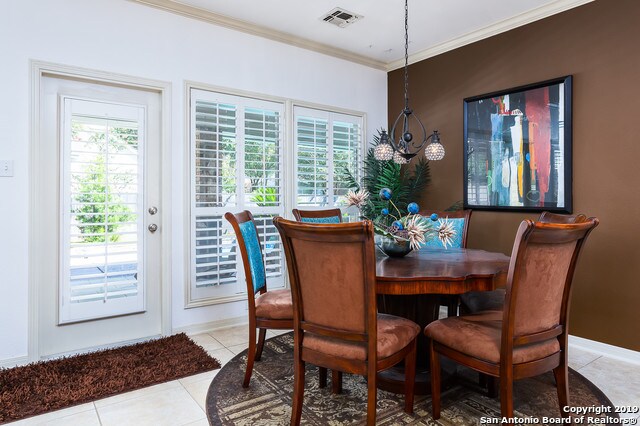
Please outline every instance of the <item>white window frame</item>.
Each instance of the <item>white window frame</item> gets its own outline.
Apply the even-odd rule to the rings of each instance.
[[[190,81],[186,81],[184,86],[185,94],[185,114],[184,118],[185,140],[185,214],[184,218],[185,226],[184,250],[185,280],[185,308],[192,308],[247,300],[246,285],[244,278],[244,270],[241,264],[238,270],[237,293],[230,295],[214,296],[197,298],[192,289],[192,246],[194,229],[192,225],[193,192],[195,188],[195,176],[192,163],[193,158],[192,135],[192,104],[195,105],[192,99],[192,89],[215,93],[224,102],[234,104],[228,100],[237,97],[247,98],[258,102],[279,103],[283,105],[282,135],[281,146],[283,150],[282,161],[282,172],[283,190],[282,207],[285,217],[292,219],[292,209],[296,207],[297,188],[296,179],[296,169],[297,165],[294,123],[294,108],[306,108],[331,114],[336,117],[345,116],[360,120],[361,129],[360,170],[367,147],[367,126],[366,113],[347,109],[299,101],[287,98],[273,96]],[[285,287],[289,286],[285,263],[283,271],[285,279]],[[238,152],[236,164],[244,160],[244,155]],[[242,209],[238,206],[226,209],[233,212],[238,212]],[[273,282],[267,278],[269,288],[273,289]],[[237,196],[243,197],[244,193]],[[247,208],[253,211],[252,207]]]
[[[298,154],[297,143],[298,123],[297,116],[303,116],[326,120],[328,124],[327,129],[327,152],[331,154],[327,157],[327,169],[329,172],[327,176],[328,199],[332,200],[335,199],[334,187],[334,178],[335,172],[331,173],[334,168],[334,157],[333,153],[334,137],[334,122],[341,122],[355,124],[360,126],[360,144],[357,161],[358,166],[356,170],[351,170],[359,180],[362,175],[362,170],[363,160],[366,154],[367,145],[366,130],[366,115],[362,113],[356,113],[345,110],[335,109],[328,109],[325,107],[309,104],[300,103],[293,105],[292,116],[293,128],[292,141],[292,153],[294,157],[293,164],[293,176],[295,184],[291,191],[291,202],[292,208],[298,208],[308,210],[322,210],[337,207],[341,208],[343,214],[347,214],[352,218],[357,216],[357,212],[352,209],[348,209],[343,205],[338,204],[321,206],[298,205],[298,181],[297,177],[298,165]]]
[[[188,189],[188,201],[189,213],[186,219],[188,223],[187,236],[188,244],[184,247],[187,253],[188,263],[186,307],[191,307],[242,300],[246,298],[245,272],[239,250],[236,251],[236,279],[235,283],[196,289],[195,282],[194,254],[195,246],[195,216],[211,216],[222,217],[222,224],[228,231],[233,232],[231,227],[223,216],[226,211],[238,212],[247,208],[253,212],[259,225],[258,215],[285,215],[286,196],[283,189],[285,178],[284,163],[285,141],[287,132],[285,116],[286,106],[284,101],[260,98],[244,94],[224,92],[190,84],[187,90],[189,102],[189,113],[186,121],[188,129]],[[236,108],[236,148],[235,161],[237,185],[235,203],[229,206],[201,208],[195,206],[195,193],[196,189],[195,178],[195,122],[196,105],[198,101],[232,105]],[[281,152],[279,163],[281,192],[279,205],[263,207],[249,206],[243,190],[239,190],[244,180],[242,172],[245,168],[245,111],[250,108],[255,108],[276,111],[279,115],[280,134],[279,145]],[[268,281],[271,288],[285,287],[286,270],[281,271],[281,279]],[[265,238],[263,230],[259,229],[261,238]],[[284,254],[282,250],[282,262],[284,267]]]

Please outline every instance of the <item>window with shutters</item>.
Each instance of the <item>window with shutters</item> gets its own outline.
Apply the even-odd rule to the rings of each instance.
[[[362,137],[363,117],[355,116],[296,106],[294,110],[295,168],[296,177],[295,200],[296,207],[302,209],[324,209],[341,205],[340,199],[348,192],[347,173],[352,173],[356,178],[360,178],[361,168]],[[343,220],[357,220],[357,211],[350,209],[349,211],[343,210]]]
[[[261,239],[269,288],[283,287],[285,282],[284,256],[278,233],[270,220],[276,215],[284,215],[284,167],[283,163],[284,105],[281,103],[191,88],[190,112],[191,208],[190,280],[188,303],[194,306],[216,300],[230,300],[246,292],[243,264],[232,227],[224,217],[226,211],[237,212],[247,209],[253,212]]]

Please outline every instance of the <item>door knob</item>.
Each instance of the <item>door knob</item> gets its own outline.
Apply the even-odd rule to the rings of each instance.
[[[155,215],[158,211],[157,207],[153,206],[149,208],[148,211],[150,215]]]
[[[157,231],[158,227],[156,224],[151,224],[148,226],[148,230],[152,233],[155,233]]]

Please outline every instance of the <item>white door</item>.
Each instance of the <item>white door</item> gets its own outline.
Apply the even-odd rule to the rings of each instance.
[[[46,198],[40,205],[50,206],[45,213],[37,212],[49,232],[41,236],[41,242],[50,254],[41,264],[42,271],[38,289],[38,353],[43,357],[160,335],[162,315],[161,308],[161,212],[160,150],[161,122],[160,93],[53,77],[44,77],[41,86],[41,101],[40,156],[42,167],[39,184],[46,190],[37,191]]]

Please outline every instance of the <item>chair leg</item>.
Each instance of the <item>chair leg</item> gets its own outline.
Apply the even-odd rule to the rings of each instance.
[[[498,382],[496,377],[487,375],[486,380],[487,394],[489,398],[497,398],[499,393],[498,388]]]
[[[305,373],[305,362],[300,359],[294,359],[294,389],[292,409],[291,420],[291,425],[296,426],[300,424],[301,419],[304,395]]]
[[[448,313],[448,317],[453,317],[458,316],[458,311],[459,297],[456,295],[449,295],[448,298],[447,309]]]
[[[341,394],[342,390],[342,372],[337,370],[332,370],[332,393],[335,394]]]
[[[568,372],[568,368],[566,360],[563,356],[560,365],[553,370],[556,382],[557,391],[560,409],[562,417],[569,417],[569,413],[562,408],[569,406],[569,393]]]
[[[376,379],[377,377],[377,372],[375,368],[375,363],[369,360],[370,365],[368,366],[367,381],[368,392],[367,407],[367,426],[374,426],[376,422],[377,389]]]
[[[259,331],[257,349],[255,359],[256,361],[260,361],[264,345],[266,333],[266,329],[264,328],[260,328]]]
[[[319,375],[319,388],[325,388],[327,384],[327,368],[323,367],[318,367]]]
[[[413,413],[414,403],[415,378],[416,370],[416,355],[417,351],[416,340],[415,338],[411,344],[411,348],[405,359],[405,412],[411,414]]]
[[[256,355],[256,328],[250,325],[249,328],[249,347],[247,353],[247,363],[244,380],[242,386],[247,389],[251,378],[254,362]]]
[[[500,381],[500,389],[501,415],[502,417],[513,418],[513,378],[512,374],[504,374],[501,370]]]
[[[441,406],[441,376],[439,355],[436,351],[433,339],[430,342],[430,361],[431,383],[432,407],[432,412],[434,420],[438,420],[440,418]]]

